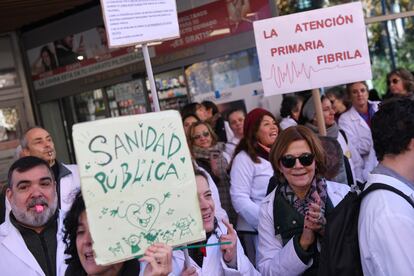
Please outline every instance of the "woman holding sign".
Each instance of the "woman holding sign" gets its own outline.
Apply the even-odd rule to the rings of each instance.
[[[326,222],[325,215],[338,204],[349,191],[349,187],[338,183],[325,181],[323,177],[326,170],[324,150],[317,136],[309,129],[303,126],[293,126],[283,131],[279,136],[270,153],[270,161],[280,184],[263,200],[260,210],[258,230],[259,234],[258,259],[257,266],[262,275],[316,275],[318,262],[318,252],[317,243],[324,233],[324,226]]]
[[[68,267],[65,274],[66,276],[99,275],[115,275],[119,276],[140,275],[158,275],[156,276],[168,275],[172,270],[172,251],[171,247],[160,243],[150,246],[146,251],[143,257],[138,260],[134,259],[120,263],[108,265],[98,265],[95,263],[94,252],[92,248],[92,241],[87,220],[84,201],[80,192],[78,192],[71,208],[68,212],[64,221],[65,228],[64,241],[66,244],[65,254],[70,256],[66,261]],[[147,262],[146,267],[139,262]]]
[[[225,220],[219,221],[216,216],[215,205],[212,197],[212,193],[209,186],[206,175],[200,171],[195,171],[198,196],[203,223],[203,227],[206,232],[207,239],[198,244],[216,245],[197,248],[197,244],[190,246],[189,253],[191,258],[190,262],[192,267],[187,268],[183,273],[182,276],[193,275],[196,273],[200,276],[205,275],[213,275],[217,276],[226,275],[260,275],[245,255],[236,232],[231,224]],[[179,254],[174,253],[174,257],[184,262],[184,255],[180,250]]]

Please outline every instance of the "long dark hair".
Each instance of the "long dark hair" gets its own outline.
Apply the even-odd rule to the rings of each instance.
[[[76,241],[77,235],[77,231],[79,224],[79,218],[81,214],[85,211],[85,205],[80,189],[76,195],[73,203],[64,220],[64,235],[63,240],[66,246],[65,252],[64,253],[69,255],[70,257],[65,260],[66,264],[70,267],[70,271],[77,272],[72,275],[86,275],[86,273],[82,266],[77,252]]]
[[[55,56],[49,48],[48,46],[43,46],[40,51],[40,55],[42,59],[42,64],[45,70],[45,71],[49,71],[54,69],[57,68],[57,64],[56,61]],[[45,52],[48,54],[50,61],[50,66],[46,64],[43,60],[42,53]]]
[[[272,118],[276,123],[279,130],[280,130],[279,124],[273,114],[272,115],[269,111],[265,111],[258,116],[255,123],[248,124],[246,119],[245,119],[244,136],[241,140],[237,146],[233,155],[231,163],[229,167],[231,168],[233,161],[235,156],[242,151],[245,151],[254,163],[260,163],[258,152],[258,146],[257,133],[259,129],[264,116],[266,115]],[[246,117],[247,118],[251,113],[250,111]]]

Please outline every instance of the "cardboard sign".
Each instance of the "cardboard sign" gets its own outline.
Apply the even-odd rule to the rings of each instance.
[[[143,254],[148,246],[156,242],[162,242],[172,246],[195,242],[205,239],[205,235],[198,200],[194,174],[191,159],[179,113],[175,111],[161,112],[107,119],[73,125],[73,138],[81,179],[81,189],[85,200],[87,215],[95,252],[97,264],[108,264],[122,261]]]
[[[372,77],[366,32],[361,3],[356,2],[323,9],[272,18],[254,22],[254,30],[260,68],[265,95],[280,94],[371,79]]]
[[[106,0],[101,0],[103,15],[108,37],[109,47],[117,47],[162,41],[179,37],[179,30],[176,5],[176,1],[167,0],[151,1],[128,1]]]

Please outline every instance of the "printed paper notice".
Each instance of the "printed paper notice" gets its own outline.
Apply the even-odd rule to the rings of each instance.
[[[260,68],[265,95],[281,94],[371,79],[372,77],[365,25],[361,2],[357,2],[337,6],[257,21],[253,23]]]
[[[176,5],[176,1],[166,0],[101,0],[101,4],[109,42],[109,47],[119,47],[129,45],[161,41],[179,37],[179,29]]]
[[[109,264],[132,258],[143,254],[148,246],[156,242],[161,242],[172,246],[190,243],[204,239],[205,235],[199,207],[194,174],[191,159],[179,113],[174,110],[161,112],[107,119],[77,124],[73,128],[73,137],[78,164],[81,176],[81,188],[85,201],[88,220],[98,264]]]

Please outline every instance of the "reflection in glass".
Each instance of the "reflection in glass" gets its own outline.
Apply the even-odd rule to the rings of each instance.
[[[74,97],[77,119],[78,117],[78,122],[91,121],[104,118],[106,117],[106,110],[102,90],[100,89],[95,89],[97,90],[85,92],[75,96]]]
[[[12,71],[14,72],[0,72],[0,88],[3,88],[15,86],[18,84],[18,81],[16,72]]]
[[[116,117],[124,115],[130,115],[137,114],[146,113],[146,107],[143,84],[141,80],[136,80],[128,82],[117,84],[109,87],[106,89],[108,97],[109,105],[111,113],[111,117]]]
[[[185,71],[190,91],[192,95],[196,95],[216,91],[220,91],[224,89],[231,88],[255,82],[260,81],[260,73],[256,48],[246,50],[227,55],[207,61],[196,63],[188,67]]]
[[[16,139],[16,135],[17,127],[19,120],[17,109],[13,108],[2,108],[4,109],[0,109],[0,141],[5,141],[13,139]]]

